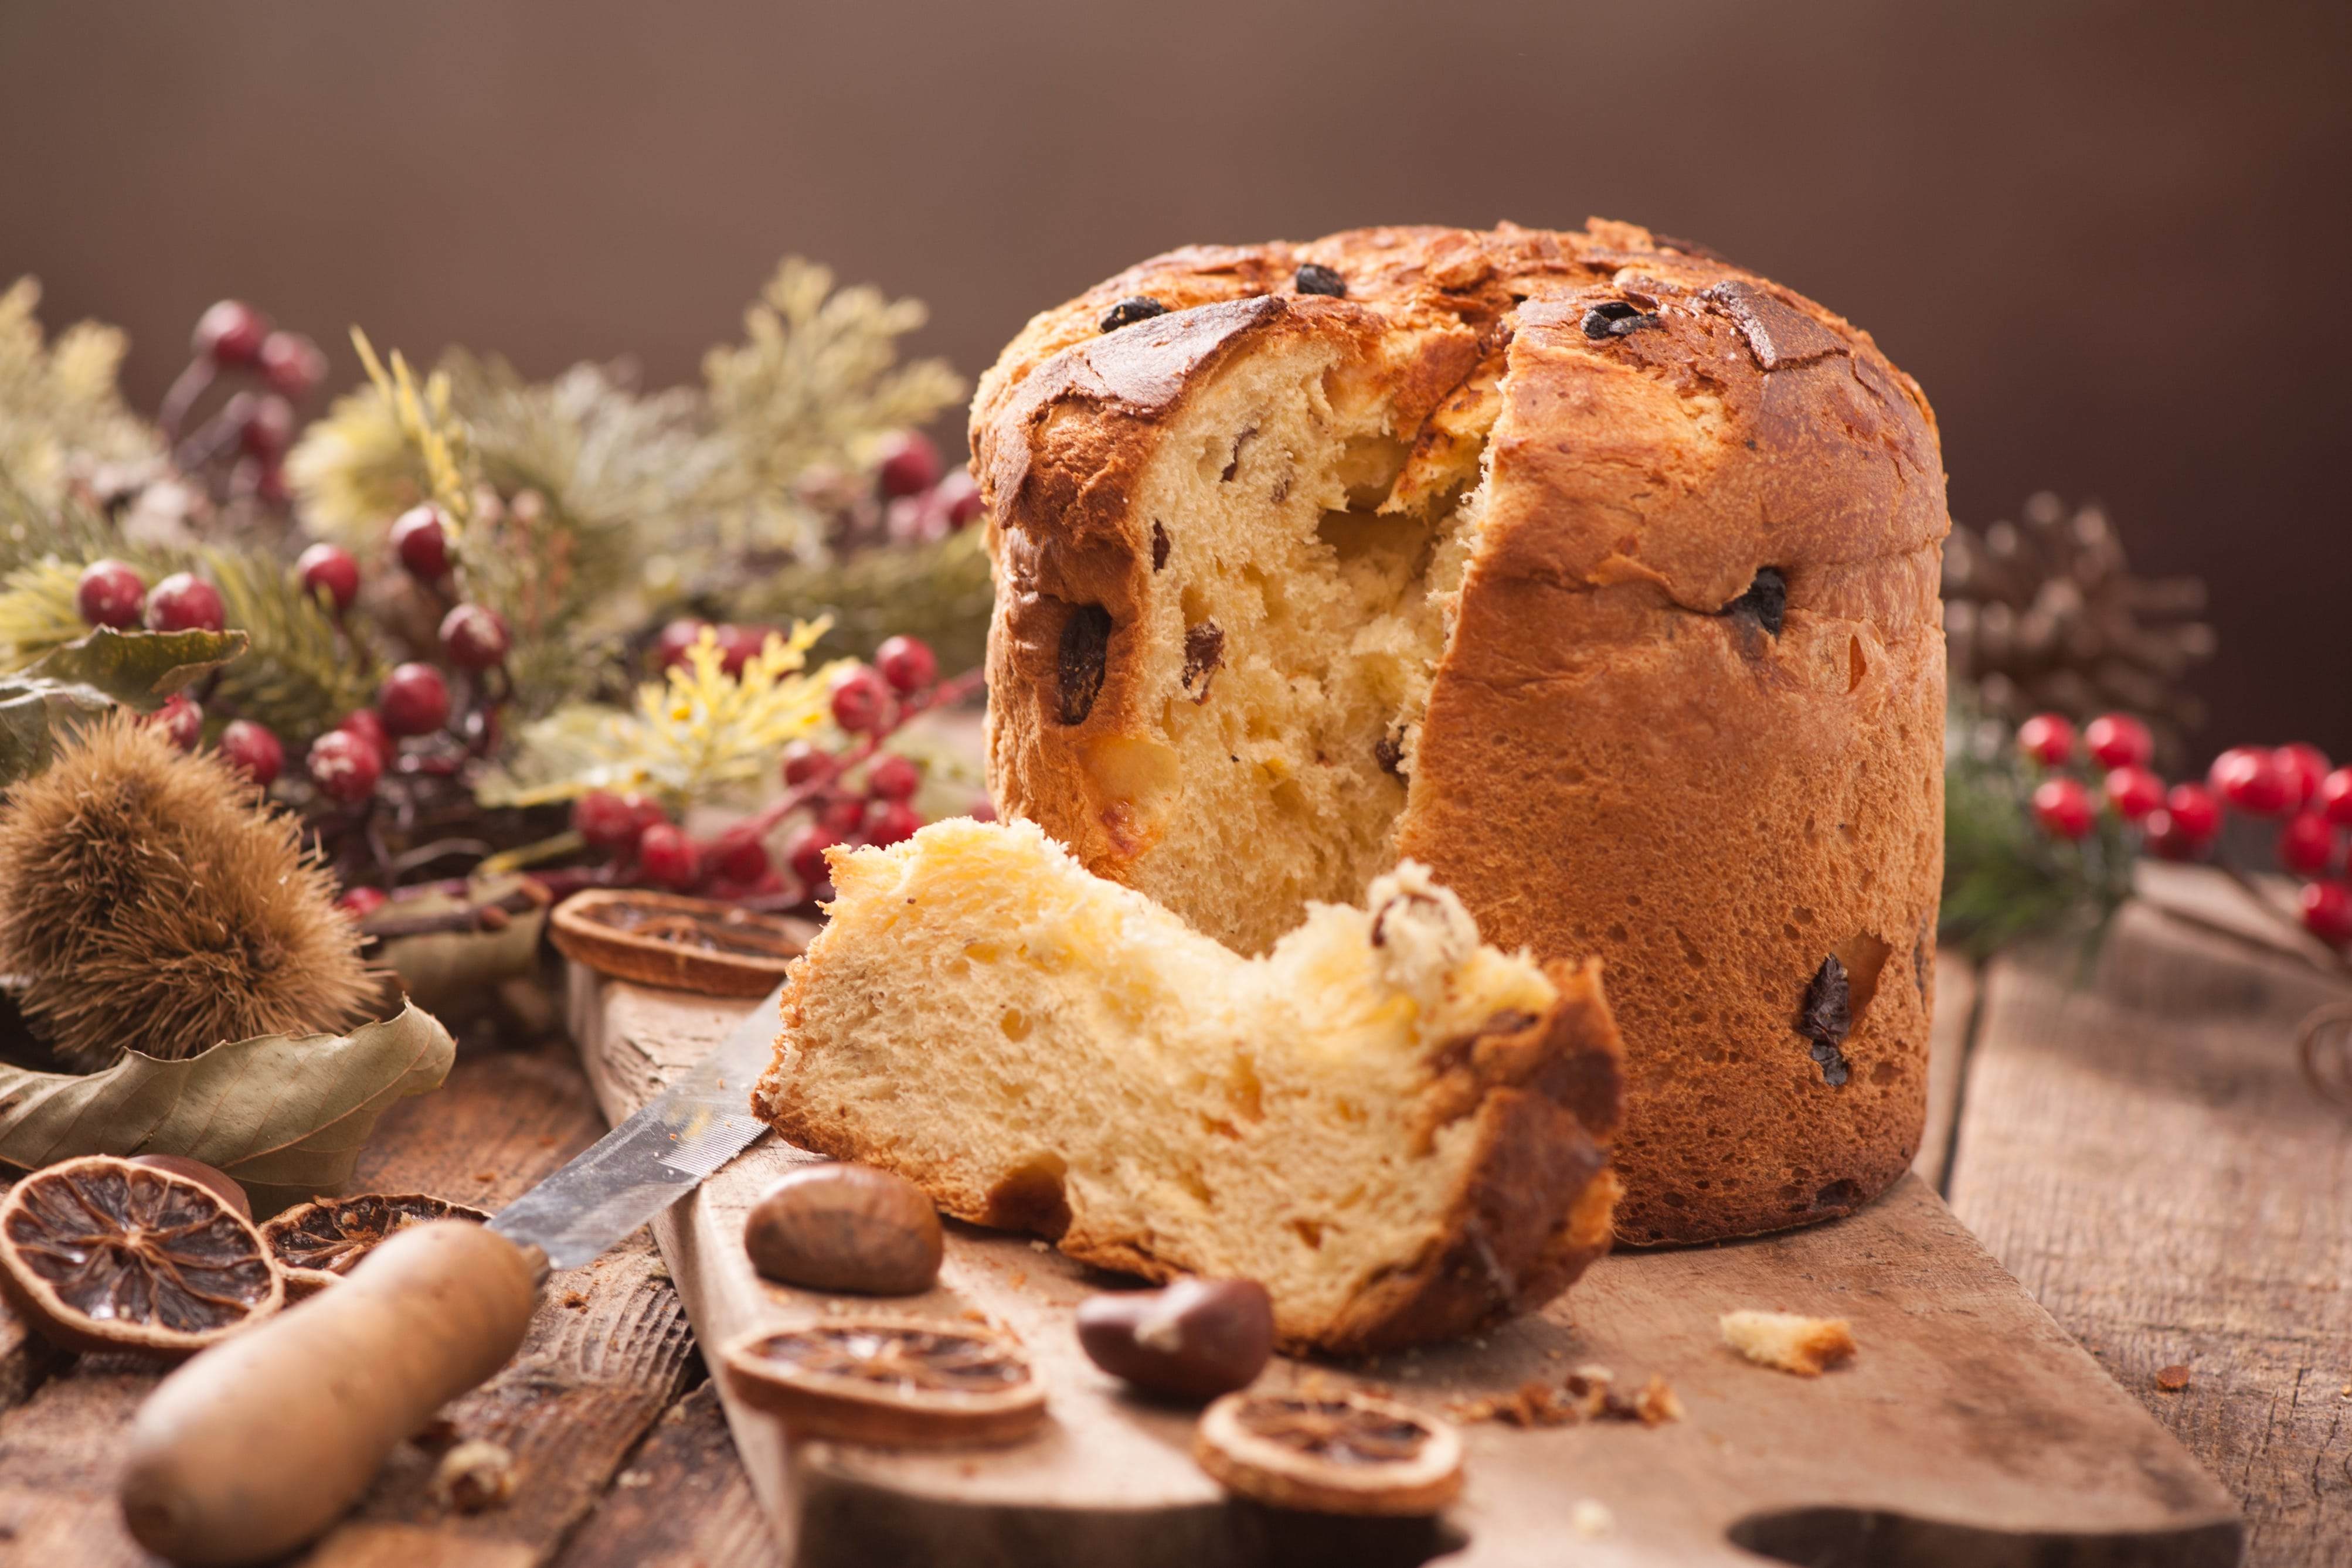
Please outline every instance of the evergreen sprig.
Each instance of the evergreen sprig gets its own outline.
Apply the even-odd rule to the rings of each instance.
[[[86,321],[68,328],[48,344],[35,313],[41,292],[37,281],[26,276],[0,294],[0,475],[34,507],[53,507],[64,499],[73,478],[102,464],[147,462],[161,455],[161,440],[123,403],[117,374],[129,340],[120,329]]]
[[[2039,777],[2020,756],[2008,727],[1958,709],[1948,718],[1945,814],[1945,867],[1938,939],[1979,960],[2025,936],[2074,928],[2087,935],[2101,930],[2131,893],[2136,850],[2130,831],[2113,812],[2099,812],[2092,834],[2078,841],[2066,841],[2041,830],[2031,810],[2031,796]]]
[[[922,424],[964,394],[964,383],[942,360],[896,364],[898,339],[922,326],[928,314],[919,300],[891,300],[869,285],[835,290],[831,269],[798,257],[787,257],[744,317],[745,342],[709,351],[702,368],[715,434],[727,454],[713,497],[727,543],[740,547],[806,550],[807,512],[793,498],[793,481],[820,465],[854,470],[871,461],[874,444],[888,431]]]
[[[263,552],[207,550],[201,557],[204,570],[222,593],[227,626],[248,632],[250,651],[223,668],[215,690],[229,710],[268,726],[289,747],[301,747],[350,714],[373,702],[383,669],[368,646],[343,628],[320,599],[306,592],[286,564]]]

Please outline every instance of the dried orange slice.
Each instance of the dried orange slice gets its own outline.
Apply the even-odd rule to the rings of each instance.
[[[56,1343],[82,1351],[137,1351],[174,1357],[194,1354],[281,1307],[286,1290],[260,1235],[209,1186],[178,1173],[108,1155],[90,1155],[51,1166],[19,1179],[0,1205],[0,1284],[34,1326]]]
[[[557,947],[569,957],[605,974],[643,984],[723,996],[762,997],[774,988],[817,932],[809,921],[749,911],[722,902],[630,890],[593,890],[571,898],[554,911],[550,933]]]
[[[1203,1469],[1230,1490],[1271,1506],[1321,1512],[1363,1515],[1421,1515],[1437,1512],[1458,1496],[1462,1482],[1463,1443],[1451,1425],[1396,1403],[1355,1393],[1242,1394],[1229,1395],[1208,1406],[1196,1430],[1194,1454]]]
[[[485,1222],[490,1218],[486,1212],[425,1194],[361,1195],[344,1198],[322,1198],[285,1210],[264,1224],[260,1233],[278,1268],[285,1273],[289,1299],[300,1300],[338,1281],[372,1249],[396,1230],[438,1218],[459,1218]]]
[[[1019,1346],[1006,1336],[978,1327],[875,1317],[842,1316],[794,1330],[758,1330],[730,1345],[723,1361],[730,1385],[740,1396],[782,1417],[793,1435],[882,1445],[916,1447],[1003,1443],[1023,1437],[1044,1421],[1045,1393]]]

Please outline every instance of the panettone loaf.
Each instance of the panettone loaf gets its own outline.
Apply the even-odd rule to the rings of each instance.
[[[1348,901],[1407,855],[1460,894],[1490,940],[1554,958],[1601,957],[1629,1054],[1619,1237],[1643,1243],[1763,1231],[1851,1210],[1906,1167],[1923,1120],[1940,829],[1944,659],[1936,594],[1947,506],[1934,419],[1918,389],[1842,319],[1696,246],[1597,219],[1581,233],[1380,228],[1300,245],[1185,249],[1141,265],[1033,321],[981,383],[971,426],[999,580],[989,659],[991,784],[1003,812],[1038,822],[1097,873],[1145,892],[1242,952],[1262,952],[1314,900]]]
[[[1161,1281],[1184,1272],[1258,1280],[1272,1295],[1278,1337],[1292,1346],[1363,1352],[1441,1339],[1549,1300],[1608,1245],[1616,1185],[1601,1149],[1616,1121],[1621,1086],[1615,1033],[1594,973],[1486,948],[1460,904],[1409,862],[1372,883],[1369,910],[1318,905],[1264,957],[1244,959],[1139,894],[1091,875],[1033,826],[949,820],[887,850],[835,851],[832,917],[790,977],[775,1065],[754,1090],[754,1109],[803,1147],[899,1171],[960,1218],[1048,1235],[1074,1258]]]

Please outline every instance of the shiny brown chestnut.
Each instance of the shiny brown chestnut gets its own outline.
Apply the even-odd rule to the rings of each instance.
[[[931,1199],[919,1186],[892,1173],[857,1164],[821,1164],[797,1169],[774,1184],[754,1207],[745,1225],[745,1248],[755,1268],[764,1278],[808,1289],[878,1295],[913,1295],[928,1291],[936,1280],[943,1251],[943,1232]]]
[[[1255,1281],[1184,1278],[1157,1291],[1107,1292],[1081,1301],[1075,1319],[1081,1346],[1097,1366],[1145,1390],[1185,1399],[1207,1399],[1247,1386],[1264,1368],[1273,1350],[1274,1324],[1270,1295]]]

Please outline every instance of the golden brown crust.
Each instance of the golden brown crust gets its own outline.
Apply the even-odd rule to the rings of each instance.
[[[991,648],[991,779],[1002,810],[1037,821],[1098,873],[1119,880],[1171,831],[1103,782],[1120,740],[1143,727],[1118,638],[1149,590],[1152,541],[1125,504],[1169,413],[1227,356],[1262,332],[1321,334],[1350,372],[1381,377],[1418,457],[1461,459],[1454,405],[1496,395],[1483,528],[1422,728],[1398,844],[1463,896],[1488,939],[1555,957],[1601,956],[1631,1046],[1620,1238],[1670,1242],[1764,1231],[1850,1211],[1906,1168],[1923,1124],[1933,928],[1940,877],[1943,648],[1935,595],[1947,515],[1935,422],[1922,394],[1861,331],[1805,298],[1685,243],[1597,219],[1580,233],[1391,228],[1356,231],[1305,245],[1187,248],[1144,263],[1030,323],[981,384],[972,426],[1001,584]],[[1833,954],[1853,973],[1854,1025],[1826,1063],[1799,1028],[1806,990]],[[1083,714],[1060,708],[1066,632],[1079,613],[1103,629],[1096,697]],[[1787,582],[1785,623],[1726,612],[1769,567]],[[1098,322],[1113,301],[1143,293],[1173,314],[1106,335]],[[1345,299],[1298,296],[1293,277],[1309,260],[1342,274]],[[1619,333],[1594,308],[1645,319]]]
[[[1440,1341],[1540,1306],[1566,1289],[1611,1245],[1611,1210],[1620,1189],[1604,1149],[1622,1113],[1622,1051],[1596,966],[1547,965],[1560,998],[1542,1019],[1470,1040],[1444,1063],[1427,1094],[1450,1117],[1475,1116],[1475,1144],[1454,1192],[1441,1235],[1419,1255],[1366,1283],[1324,1323],[1280,1326],[1280,1342],[1286,1349],[1361,1354]],[[867,1142],[847,1120],[828,1116],[806,1096],[767,1092],[767,1080],[753,1095],[753,1109],[799,1148],[892,1170],[919,1184],[949,1214],[975,1223],[1040,1232],[1078,1260],[1164,1282],[1196,1270],[1187,1260],[1160,1257],[1144,1238],[1080,1232],[1060,1203],[1059,1171],[977,1189],[961,1171],[931,1165],[896,1142]],[[820,948],[794,970],[783,1000],[783,1039],[804,1038],[798,998],[803,988],[822,982]]]

